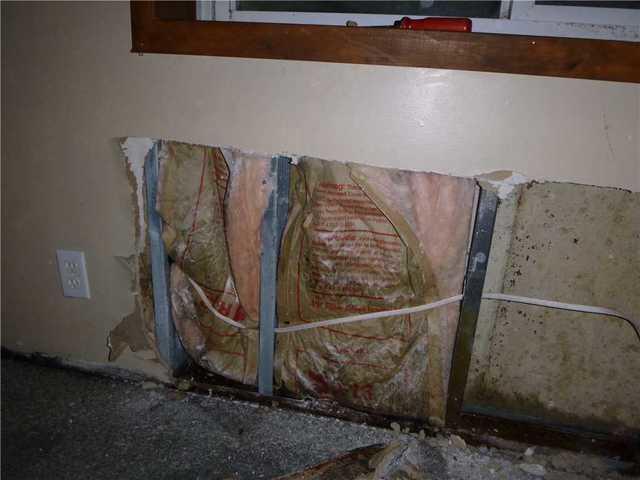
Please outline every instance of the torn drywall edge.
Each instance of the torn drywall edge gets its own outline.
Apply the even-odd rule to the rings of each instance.
[[[153,314],[152,308],[144,298],[142,281],[144,256],[146,245],[146,223],[144,191],[144,168],[146,157],[155,143],[154,139],[145,138],[128,137],[120,140],[121,149],[125,159],[132,196],[132,210],[135,229],[134,252],[127,256],[115,256],[129,272],[131,276],[131,286],[130,290],[134,301],[134,309],[128,314],[123,315],[120,321],[109,333],[106,342],[109,360],[121,363],[127,360],[120,357],[128,350],[137,361],[154,361],[159,357],[156,349],[153,322],[149,321]]]
[[[134,308],[130,313],[122,316],[120,322],[109,332],[106,342],[108,350],[108,360],[113,362],[119,359],[127,349],[139,360],[155,361],[158,357],[155,347],[155,338],[154,333],[149,326],[150,322],[146,321],[144,301],[140,293],[141,289],[140,282],[140,261],[141,254],[135,253],[128,256],[119,256],[115,257],[130,274],[131,282],[130,292],[133,297]]]
[[[460,178],[473,178],[477,180],[483,188],[488,189],[497,193],[500,199],[505,199],[511,194],[516,186],[534,181],[541,183],[548,181],[562,181],[542,178],[531,179],[518,172],[509,170],[502,170],[478,173],[471,172],[467,175],[454,174],[450,171],[427,170],[416,168],[400,168],[388,165],[370,164],[338,159],[325,159],[323,160],[334,161],[341,163],[353,163],[386,169],[406,171],[420,173],[428,173],[455,177]],[[283,152],[279,154],[290,158],[293,165],[297,165],[300,159],[308,156],[287,152]]]
[[[145,159],[154,142],[152,138],[136,137],[127,137],[122,145],[129,166],[136,180],[136,192],[140,209],[143,205],[142,193],[143,183],[142,177]],[[512,192],[516,186],[533,180],[544,181],[546,179],[530,179],[524,175],[517,172],[505,170],[475,174],[466,176],[452,175],[465,178],[474,178],[485,184],[498,194],[499,198],[504,199]],[[233,152],[238,151],[245,155],[268,156],[285,156],[291,159],[292,164],[296,165],[304,155],[288,152],[282,152],[271,154],[250,150],[245,150],[227,145],[201,145],[220,148],[228,162],[233,158]],[[402,170],[448,175],[452,174],[446,172],[428,171],[413,169],[400,169]],[[144,215],[139,215],[139,225],[141,233],[144,228]],[[349,163],[348,161],[333,160],[342,163]],[[169,141],[180,141],[171,139]],[[394,167],[383,167],[392,169]]]
[[[356,163],[376,167],[423,173],[431,173],[462,178],[473,178],[479,181],[483,188],[489,188],[497,193],[502,200],[512,193],[515,186],[533,182],[541,183],[554,182],[569,183],[579,185],[591,185],[603,188],[611,188],[635,192],[637,190],[611,185],[587,184],[564,178],[529,177],[519,172],[507,169],[488,172],[482,172],[475,168],[470,169],[467,175],[453,173],[451,170],[429,170],[407,167],[399,168],[385,164],[358,162],[332,158],[322,158],[323,160],[336,161],[342,163]],[[237,151],[247,155],[284,156],[290,158],[293,165],[297,164],[300,159],[306,156],[315,157],[313,155],[294,153],[285,151],[274,153],[266,153],[262,151],[247,149],[220,144],[211,144],[197,143],[171,138],[165,138],[161,140],[188,143],[194,145],[221,148],[226,159],[228,154]],[[153,139],[141,137],[128,137],[124,140],[145,141],[154,141]],[[144,163],[144,157],[141,162]]]
[[[264,156],[268,157],[285,156],[293,158],[301,157],[303,155],[299,155],[284,153],[269,153],[262,151],[248,149],[244,149],[224,144],[210,144],[195,142],[168,137],[155,139],[144,137],[125,137],[125,141],[129,140],[142,141],[148,140],[152,142],[158,141],[163,142],[171,142],[187,144],[198,147],[202,147],[217,148],[221,150],[226,160],[233,162],[233,152],[239,152],[248,156]],[[142,161],[144,164],[144,157]]]
[[[136,297],[138,294],[138,254],[132,254],[128,256],[114,256],[129,274],[131,279],[131,286],[129,291],[133,296],[134,309],[130,313],[122,315],[120,322],[110,331],[107,337],[108,361],[114,361],[119,357],[127,345],[135,345],[134,349],[143,345],[137,340],[137,330],[132,336],[127,333],[130,330],[133,318],[140,315],[140,306]],[[145,341],[144,347],[148,347]]]
[[[543,183],[548,180],[540,179],[530,179],[524,175],[518,172],[506,170],[495,171],[486,173],[463,175],[454,175],[449,172],[442,172],[431,170],[425,171],[425,170],[389,167],[385,166],[369,165],[372,166],[392,170],[399,170],[420,173],[429,173],[439,175],[450,176],[460,178],[473,178],[484,188],[496,193],[502,201],[512,194],[517,186],[535,181],[539,183]],[[293,165],[297,165],[300,159],[306,156],[289,153],[282,153],[282,155],[289,157]],[[338,160],[329,160],[341,163],[351,163],[353,162]]]
[[[135,213],[138,217],[138,229],[136,241],[137,251],[141,253],[144,248],[145,228],[144,201],[144,194],[143,190],[144,182],[144,165],[147,156],[154,144],[154,140],[150,138],[136,137],[128,137],[120,144],[129,169],[135,182],[135,189],[138,211]]]

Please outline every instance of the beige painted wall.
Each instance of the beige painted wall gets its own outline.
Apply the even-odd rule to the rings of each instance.
[[[105,362],[107,333],[133,307],[128,273],[114,257],[129,254],[133,248],[133,227],[129,189],[115,137],[150,136],[210,144],[224,144],[266,152],[286,152],[405,168],[471,175],[499,169],[516,170],[530,177],[640,189],[640,89],[637,85],[481,73],[313,63],[130,54],[129,3],[22,4],[2,2],[2,344],[12,349],[60,354],[90,361]],[[57,248],[81,249],[87,252],[92,300],[63,299],[56,272],[55,252]]]

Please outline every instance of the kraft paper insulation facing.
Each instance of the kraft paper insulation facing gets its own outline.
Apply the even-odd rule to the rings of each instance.
[[[349,315],[418,305],[461,293],[475,191],[475,181],[451,176],[393,170],[302,157],[292,168],[289,217],[282,242],[278,274],[278,317],[281,327]],[[173,142],[163,142],[158,207],[165,223],[164,241],[172,261],[171,286],[174,320],[186,350],[203,368],[245,384],[256,384],[260,259],[260,225],[272,187],[268,176],[270,157]],[[459,307],[456,303],[433,311],[290,333],[277,336],[275,377],[277,385],[298,396],[314,396],[333,399],[344,404],[381,413],[423,418],[430,416],[443,418],[450,363]],[[250,328],[239,329],[218,320],[209,311],[188,282],[189,277],[202,288],[217,311]]]
[[[464,260],[467,247],[475,185],[473,180],[423,173],[400,171],[303,158],[292,175],[292,205],[281,251],[278,285],[278,315],[280,323],[284,325],[374,311],[381,311],[422,304],[460,293],[464,274]],[[382,413],[417,417],[444,416],[445,378],[457,322],[458,304],[430,312],[317,329],[278,336],[276,376],[287,389],[297,393],[333,398],[342,403]],[[448,328],[443,328],[448,321],[453,324],[450,339]]]
[[[195,361],[205,368],[241,383],[255,384],[258,352],[257,331],[230,327],[216,319],[196,297],[188,283],[187,275],[203,288],[218,311],[253,328],[258,327],[258,307],[260,248],[260,225],[271,187],[265,180],[269,169],[270,157],[253,156],[249,159],[239,152],[229,152],[229,166],[221,149],[173,142],[163,142],[158,199],[158,208],[165,223],[163,235],[168,254],[173,261],[171,269],[171,296],[175,323],[185,349]],[[233,205],[233,209],[225,208],[225,204]]]

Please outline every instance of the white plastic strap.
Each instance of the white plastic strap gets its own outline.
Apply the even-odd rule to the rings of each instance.
[[[274,330],[278,333],[288,333],[326,326],[342,324],[387,317],[404,315],[417,313],[441,307],[452,303],[459,302],[462,298],[462,294],[451,297],[434,302],[418,306],[392,310],[376,312],[358,315],[350,316],[295,325],[287,327],[279,327]]]
[[[276,333],[288,333],[322,327],[356,322],[388,317],[419,313],[437,308],[453,303],[458,302],[463,298],[462,293],[451,297],[426,304],[417,306],[350,316],[312,322],[284,327],[275,328]],[[632,326],[640,340],[640,324],[637,320],[611,309],[600,307],[574,304],[499,293],[487,293],[482,295],[483,299],[506,301],[541,306],[551,308],[610,316],[625,320]],[[224,322],[237,328],[245,329],[250,328],[235,321],[217,311],[213,306],[199,285],[190,278],[187,278],[204,304],[213,315]]]
[[[215,309],[202,289],[196,282],[191,279],[192,278],[187,277],[190,283],[193,287],[209,311],[217,318],[228,324],[233,326],[237,328],[244,329],[249,328],[242,324],[237,322],[230,318],[222,314]]]
[[[589,313],[615,317],[625,320],[632,326],[640,340],[640,323],[639,321],[614,310],[602,307],[591,306],[576,304],[572,304],[554,301],[538,299],[521,296],[497,293],[487,293],[482,296],[483,299],[499,300],[518,303],[534,305],[557,309]]]

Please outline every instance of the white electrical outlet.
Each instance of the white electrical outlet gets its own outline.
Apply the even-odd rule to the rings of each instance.
[[[87,273],[84,252],[76,251],[56,250],[57,258],[58,268],[64,295],[65,297],[84,298],[90,298],[90,293]]]

